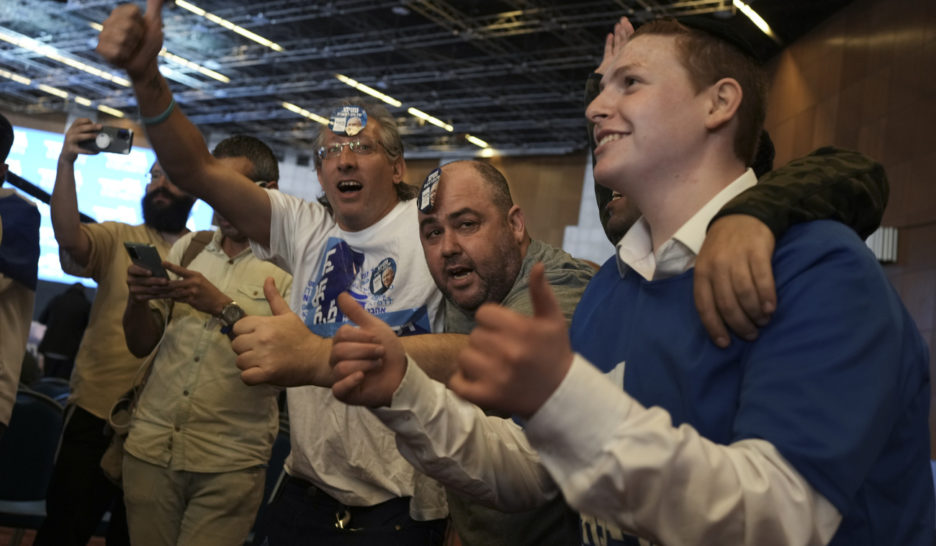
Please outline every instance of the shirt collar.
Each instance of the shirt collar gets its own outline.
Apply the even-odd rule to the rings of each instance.
[[[691,268],[703,244],[709,222],[726,203],[757,183],[756,177],[751,169],[747,169],[743,174],[716,194],[676,231],[673,236],[662,244],[655,254],[653,250],[650,228],[644,217],[639,218],[618,244],[616,256],[619,274],[623,277],[629,269],[633,269],[646,280],[651,280],[658,276],[658,263],[672,260],[672,253],[683,254],[682,265],[675,271],[666,271],[666,275],[679,274]]]

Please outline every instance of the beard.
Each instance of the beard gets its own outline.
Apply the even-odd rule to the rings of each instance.
[[[158,231],[170,233],[178,233],[184,230],[190,212],[196,199],[191,196],[178,196],[163,188],[158,188],[143,196],[142,207],[144,223],[148,226]],[[169,200],[169,205],[156,204],[155,199],[159,195]]]

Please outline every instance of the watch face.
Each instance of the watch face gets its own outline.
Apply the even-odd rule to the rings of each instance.
[[[221,319],[226,325],[230,326],[246,315],[246,314],[237,304],[232,302],[223,308],[221,314]]]

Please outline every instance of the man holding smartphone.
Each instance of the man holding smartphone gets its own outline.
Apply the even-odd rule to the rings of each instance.
[[[50,203],[53,228],[58,243],[63,270],[70,274],[92,278],[98,283],[98,291],[91,308],[89,323],[77,355],[71,379],[71,390],[61,445],[47,498],[47,516],[36,538],[35,545],[85,545],[97,527],[104,512],[112,508],[107,540],[108,546],[129,544],[121,490],[107,479],[100,468],[100,459],[111,439],[105,430],[108,413],[115,402],[131,385],[142,360],[129,352],[123,339],[121,318],[127,296],[126,271],[130,261],[122,241],[135,241],[153,244],[164,256],[173,243],[187,231],[185,225],[195,199],[172,184],[157,162],[152,166],[142,203],[144,222],[141,226],[112,222],[85,224],[80,223],[75,184],[74,163],[80,153],[91,155],[97,153],[80,146],[81,141],[93,140],[103,126],[81,117],[67,131],[59,159],[55,184]]]
[[[154,274],[141,261],[128,268],[129,295],[123,321],[126,342],[132,353],[144,357],[159,345],[148,379],[136,407],[124,447],[123,480],[129,530],[134,546],[189,544],[226,546],[245,542],[262,500],[266,469],[279,423],[276,398],[281,389],[267,385],[248,386],[241,382],[233,351],[224,331],[240,317],[272,314],[263,292],[264,279],[272,276],[279,294],[288,298],[292,279],[285,271],[254,256],[247,238],[222,217],[216,215],[219,231],[189,233],[170,248],[166,262],[154,264],[171,272],[171,279]],[[279,173],[275,155],[261,140],[243,134],[224,139],[212,152],[218,160],[264,187],[276,188]]]

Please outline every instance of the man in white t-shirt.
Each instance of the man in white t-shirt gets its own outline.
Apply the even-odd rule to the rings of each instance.
[[[316,141],[316,168],[325,197],[319,204],[261,188],[210,156],[196,127],[181,113],[157,67],[156,57],[162,43],[160,2],[153,2],[144,17],[135,5],[118,6],[105,23],[97,49],[107,60],[126,69],[133,82],[148,137],[162,163],[183,188],[206,201],[250,239],[255,255],[278,264],[295,277],[290,305],[285,304],[269,279],[264,289],[275,316],[221,317],[237,336],[233,343],[244,382],[330,386],[332,373],[327,365],[331,334],[345,321],[335,301],[340,292],[349,291],[368,310],[392,325],[399,335],[441,331],[440,295],[429,273],[419,241],[414,189],[406,185],[402,143],[393,119],[384,107],[351,100],[338,107]],[[291,453],[286,463],[288,478],[269,511],[270,544],[441,544],[447,508],[440,486],[415,471],[397,452],[392,434],[365,408],[350,408],[334,399],[327,388],[303,386],[289,389],[287,397],[291,424]],[[428,349],[445,348],[445,336],[412,336]]]

